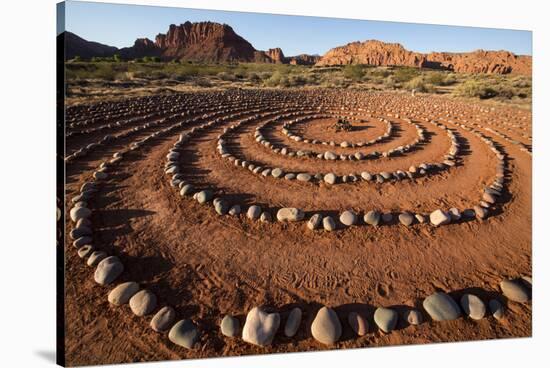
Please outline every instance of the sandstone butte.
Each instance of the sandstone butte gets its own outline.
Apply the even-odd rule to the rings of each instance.
[[[456,72],[477,73],[518,74],[531,76],[532,67],[532,56],[516,55],[507,51],[490,51],[478,50],[471,52],[461,53],[434,52],[427,54],[414,52],[407,50],[401,45],[397,43],[386,43],[375,40],[368,40],[363,42],[353,42],[330,50],[314,65],[321,66],[363,64],[381,66],[397,66],[426,67],[436,69],[452,70]]]

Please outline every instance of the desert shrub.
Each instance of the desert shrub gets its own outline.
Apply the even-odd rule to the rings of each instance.
[[[115,54],[113,57],[113,61],[117,62],[121,62],[122,60],[120,55],[119,54]]]
[[[454,93],[459,96],[468,97],[476,97],[481,99],[485,99],[493,97],[497,95],[496,91],[490,86],[486,82],[478,80],[467,80],[455,88]]]
[[[416,77],[419,73],[418,69],[403,67],[402,68],[398,68],[394,71],[393,75],[396,81],[399,82],[407,82],[411,80]]]
[[[344,77],[348,78],[354,81],[360,81],[363,77],[365,73],[361,65],[346,65],[343,69],[343,73]]]
[[[247,79],[255,83],[259,83],[261,81],[261,77],[255,72],[251,72],[247,74]]]
[[[81,57],[78,55],[77,55],[71,60],[74,62],[79,62],[81,61]]]
[[[451,74],[447,74],[444,79],[442,85],[445,86],[449,86],[454,84],[457,83],[457,80],[455,75]]]
[[[307,81],[305,77],[301,75],[293,75],[288,78],[290,87],[291,86],[301,86],[305,85]]]
[[[235,81],[235,75],[232,74],[227,72],[221,72],[217,74],[217,76],[218,78],[224,81]]]
[[[383,80],[383,84],[387,87],[392,88],[394,88],[398,86],[398,82],[395,77],[394,75],[389,75]]]
[[[421,77],[416,77],[404,84],[404,88],[408,90],[415,90],[419,92],[427,92],[428,88],[426,86],[426,81]]]
[[[437,72],[427,73],[425,80],[425,82],[429,83],[433,85],[441,86],[445,85],[445,75],[441,73]]]
[[[369,68],[367,71],[367,75],[368,75],[375,78],[373,79],[377,79],[381,81],[386,78],[392,74],[391,71],[386,68],[374,67],[376,68]]]
[[[274,72],[269,78],[264,81],[264,85],[268,86],[269,87],[275,87],[281,85],[285,83],[284,78],[286,78],[286,83],[288,83],[288,78],[284,77],[279,71]]]
[[[208,79],[204,78],[197,78],[194,80],[194,84],[199,87],[211,87],[212,85],[210,81]]]

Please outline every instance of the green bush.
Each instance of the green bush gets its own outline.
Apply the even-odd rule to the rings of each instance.
[[[363,77],[365,73],[361,65],[346,65],[343,69],[343,73],[344,77],[348,78],[354,81],[360,81]]]
[[[393,74],[396,81],[401,83],[410,81],[411,80],[417,76],[417,75],[421,72],[417,69],[406,67],[400,67],[395,70]]]
[[[457,86],[455,90],[454,89],[454,94],[465,97],[476,97],[482,99],[492,98],[497,95],[496,91],[490,86],[486,82],[475,80],[468,80]]]

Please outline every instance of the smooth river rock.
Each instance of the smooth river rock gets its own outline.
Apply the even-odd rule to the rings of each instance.
[[[128,303],[131,297],[136,294],[139,290],[139,284],[131,281],[132,282],[126,282],[119,285],[112,290],[108,295],[108,301],[112,304],[118,306]]]
[[[327,216],[323,218],[323,228],[327,231],[332,231],[336,229],[336,224],[334,220],[331,216]]]
[[[394,310],[390,308],[380,307],[375,310],[374,316],[374,320],[376,324],[380,329],[386,333],[390,332],[396,327],[398,319],[398,313]]]
[[[243,327],[242,337],[244,341],[255,345],[264,346],[271,344],[280,324],[280,317],[279,313],[267,313],[255,306],[247,315],[245,323]]]
[[[279,222],[291,221],[293,222],[296,221],[301,221],[304,217],[304,212],[301,210],[297,208],[283,208],[279,209],[276,216]]]
[[[460,308],[456,303],[450,296],[445,293],[441,292],[437,292],[427,297],[423,302],[423,306],[426,311],[430,316],[430,317],[436,321],[440,321],[453,320],[459,318],[461,314]]]
[[[222,320],[220,324],[220,328],[221,332],[224,336],[231,337],[235,337],[239,333],[240,325],[238,319],[230,315],[226,315]]]
[[[302,318],[302,312],[300,308],[296,307],[291,310],[291,311],[287,319],[285,324],[284,331],[285,336],[289,337],[293,337],[296,333],[300,325]]]
[[[340,339],[342,332],[342,327],[338,317],[335,311],[325,306],[319,310],[311,326],[311,332],[313,337],[318,341],[326,345],[332,345]]]
[[[120,260],[115,256],[111,256],[102,260],[98,265],[94,274],[94,280],[98,283],[102,285],[106,285],[111,283],[123,273],[124,267]]]
[[[199,334],[197,328],[191,320],[185,319],[179,321],[170,329],[168,337],[171,342],[177,345],[184,347],[188,349],[192,349],[197,342],[199,338]]]
[[[363,336],[367,333],[368,329],[368,323],[366,319],[360,314],[356,312],[351,312],[348,316],[348,322],[353,331],[359,336]]]
[[[484,303],[478,296],[471,294],[465,294],[460,298],[460,303],[465,314],[471,318],[475,320],[479,320],[484,318],[486,312],[486,308]]]
[[[509,299],[513,301],[523,303],[529,301],[530,297],[528,291],[524,285],[520,284],[520,282],[513,280],[508,280],[506,279],[500,282],[500,287],[504,295]]]
[[[158,311],[151,320],[150,325],[153,330],[157,332],[164,332],[168,331],[173,324],[176,318],[176,313],[174,309],[169,306],[165,306]]]
[[[148,290],[141,290],[130,298],[129,303],[131,309],[134,314],[138,316],[143,316],[149,314],[156,308],[157,302],[157,298],[155,294]]]
[[[451,218],[448,214],[443,211],[439,209],[434,211],[430,214],[430,221],[434,226],[438,226],[443,225],[450,223],[451,219]]]

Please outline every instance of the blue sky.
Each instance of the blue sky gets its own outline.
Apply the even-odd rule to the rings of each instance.
[[[467,27],[446,26],[406,23],[296,16],[204,10],[150,6],[128,5],[67,1],[66,6],[66,30],[74,33],[85,39],[119,47],[132,46],[136,38],[146,37],[152,39],[159,33],[166,33],[170,24],[179,24],[188,21],[210,21],[229,24],[236,32],[247,40],[258,50],[280,47],[287,56],[303,53],[322,55],[331,48],[355,41],[363,41],[369,39],[400,43],[409,50],[421,52],[439,51],[460,52],[478,49],[495,50],[508,50],[518,54],[532,55],[532,36],[530,31],[524,31]]]

